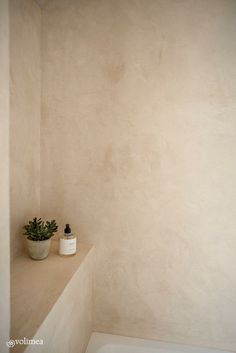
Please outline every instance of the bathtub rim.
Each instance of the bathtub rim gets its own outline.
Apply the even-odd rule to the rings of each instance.
[[[127,336],[119,334],[103,333],[105,332],[94,331],[92,333],[85,353],[96,353],[96,349],[100,349],[108,345],[118,345],[120,344],[130,346],[130,347],[135,346],[150,348],[163,349],[170,349],[179,353],[180,351],[184,353],[235,353],[235,351],[225,350],[213,347],[206,347],[186,344],[174,342],[169,342],[158,340],[141,338],[139,337]]]

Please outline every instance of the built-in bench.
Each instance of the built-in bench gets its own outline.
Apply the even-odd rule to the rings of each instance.
[[[93,256],[94,250],[93,246],[83,243],[78,243],[78,252],[75,256],[62,257],[58,255],[58,240],[52,241],[52,249],[48,258],[41,261],[35,261],[30,259],[27,254],[23,254],[15,259],[12,264],[11,283],[11,339],[43,339],[43,345],[40,344],[27,346],[23,345],[17,345],[11,350],[15,353],[20,353],[24,351],[28,353],[59,352],[83,353],[85,349],[92,331],[92,276]]]

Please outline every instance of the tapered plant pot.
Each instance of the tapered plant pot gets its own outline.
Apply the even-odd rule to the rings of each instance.
[[[35,241],[28,239],[27,240],[27,246],[29,255],[32,259],[37,260],[41,260],[45,259],[48,255],[50,250],[51,243],[51,239],[52,238],[40,241]]]

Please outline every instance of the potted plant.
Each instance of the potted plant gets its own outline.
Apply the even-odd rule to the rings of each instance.
[[[36,260],[40,260],[44,259],[48,256],[51,244],[51,238],[57,231],[58,227],[55,220],[49,221],[42,221],[41,217],[39,219],[35,217],[34,219],[24,226],[25,233],[23,234],[27,236],[27,245],[29,254],[32,259]]]

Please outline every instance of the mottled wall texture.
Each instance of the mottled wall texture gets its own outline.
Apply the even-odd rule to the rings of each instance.
[[[11,192],[10,200],[11,222],[11,249],[12,257],[21,251],[22,245],[22,225],[32,217],[39,213],[40,191],[40,127],[41,95],[41,68],[40,64],[41,50],[41,10],[34,0],[10,0],[10,70],[11,74],[10,91],[10,170]]]
[[[43,53],[41,145],[41,202],[44,215],[55,216],[62,222],[69,222],[80,238],[95,244],[97,256],[94,291],[94,330],[106,332],[236,350],[235,320],[236,316],[236,166],[236,39],[236,0],[51,0],[43,10]],[[33,137],[26,138],[27,146],[32,146]]]
[[[0,289],[1,293],[0,298],[0,353],[7,353],[8,349],[6,346],[6,342],[9,338],[10,320],[10,240],[9,217],[9,121],[10,117],[9,100],[9,21],[8,0],[1,0],[0,3],[0,161],[1,165],[0,170],[0,244]]]

